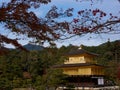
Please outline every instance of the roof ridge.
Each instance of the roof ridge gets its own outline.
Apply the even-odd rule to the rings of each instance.
[[[66,54],[67,56],[72,55],[78,55],[86,53],[91,55],[98,56],[98,54],[90,52],[84,49],[80,48],[76,49],[78,50],[73,50],[69,52]]]

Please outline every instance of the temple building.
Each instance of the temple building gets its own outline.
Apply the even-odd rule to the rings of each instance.
[[[65,60],[64,63],[65,64],[59,65],[56,67],[59,68],[63,69],[63,73],[69,76],[67,79],[69,81],[68,83],[69,85],[73,85],[75,87],[88,87],[103,86],[104,84],[104,69],[105,67],[101,65],[98,64],[96,58],[98,55],[99,54],[92,53],[85,50],[81,47],[79,48],[78,49],[67,53],[65,56],[68,57],[68,60]],[[78,88],[77,90],[79,90]]]

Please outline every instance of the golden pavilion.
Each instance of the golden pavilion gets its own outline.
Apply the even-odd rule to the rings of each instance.
[[[63,62],[65,63],[61,65],[58,65],[57,68],[59,68],[63,69],[63,73],[69,76],[67,79],[68,80],[70,85],[74,85],[76,87],[88,87],[99,86],[103,86],[104,84],[104,66],[97,64],[96,58],[98,55],[99,54],[92,53],[85,50],[80,47],[81,48],[79,48],[76,50],[68,52],[68,53],[65,55],[69,58]]]

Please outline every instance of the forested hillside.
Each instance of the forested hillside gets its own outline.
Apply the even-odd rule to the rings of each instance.
[[[83,47],[89,51],[99,54],[99,57],[97,58],[98,62],[99,63],[106,66],[106,68],[105,72],[107,76],[107,78],[114,80],[119,82],[120,76],[120,40],[115,40],[117,41],[111,42],[109,41],[98,46],[86,47],[87,46]]]
[[[68,76],[64,75],[63,75],[61,70],[57,70],[52,67],[55,65],[62,64],[66,57],[64,57],[64,54],[70,51],[78,48],[80,46],[76,46],[70,45],[68,46],[63,46],[60,48],[53,47],[45,48],[40,51],[34,50],[29,51],[31,52],[26,52],[18,50],[11,50],[4,55],[0,56],[0,90],[10,90],[13,88],[32,87],[36,89],[37,90],[44,90],[47,88],[53,87],[54,89],[61,84],[65,84],[67,81],[63,79]],[[117,79],[120,78],[120,70],[119,72],[120,66],[119,67],[120,59],[120,40],[112,42],[109,41],[105,43],[98,46],[94,46],[90,47],[86,46],[83,46],[83,50],[84,49],[91,52],[99,54],[98,59],[97,57],[98,63],[99,63],[106,66],[107,67],[105,71],[105,72],[108,77],[105,77],[116,81],[120,81]]]
[[[90,47],[84,46],[84,50],[85,49],[92,52],[99,54],[100,60],[99,61],[103,64],[107,63],[108,62],[113,60],[117,62],[120,62],[120,40],[116,40],[118,41],[111,42],[109,41],[98,46],[94,46]]]

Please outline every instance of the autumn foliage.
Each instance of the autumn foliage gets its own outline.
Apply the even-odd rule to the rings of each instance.
[[[28,37],[29,38],[33,38],[35,41],[35,43],[42,42],[40,43],[44,43],[44,41],[48,41],[49,42],[54,41],[60,39],[64,40],[65,39],[72,37],[76,35],[80,35],[88,33],[120,33],[120,29],[119,31],[120,25],[120,19],[119,15],[117,16],[112,15],[112,13],[109,14],[99,9],[91,10],[93,9],[87,9],[78,11],[78,17],[74,18],[73,19],[71,22],[65,21],[60,21],[56,20],[57,18],[64,17],[69,17],[73,16],[73,12],[74,8],[68,8],[68,9],[61,12],[58,10],[57,6],[53,6],[46,15],[45,18],[41,18],[39,17],[32,11],[29,9],[33,8],[35,9],[40,7],[41,4],[47,4],[51,2],[51,0],[11,0],[7,3],[4,3],[0,4],[0,23],[4,25],[4,29],[5,28],[11,31],[11,33],[18,35],[24,35]],[[17,47],[18,48],[23,49],[21,45],[17,42],[18,38],[13,39],[7,36],[0,33],[0,43],[5,43],[9,44],[10,43]],[[107,16],[107,20],[106,18]]]

